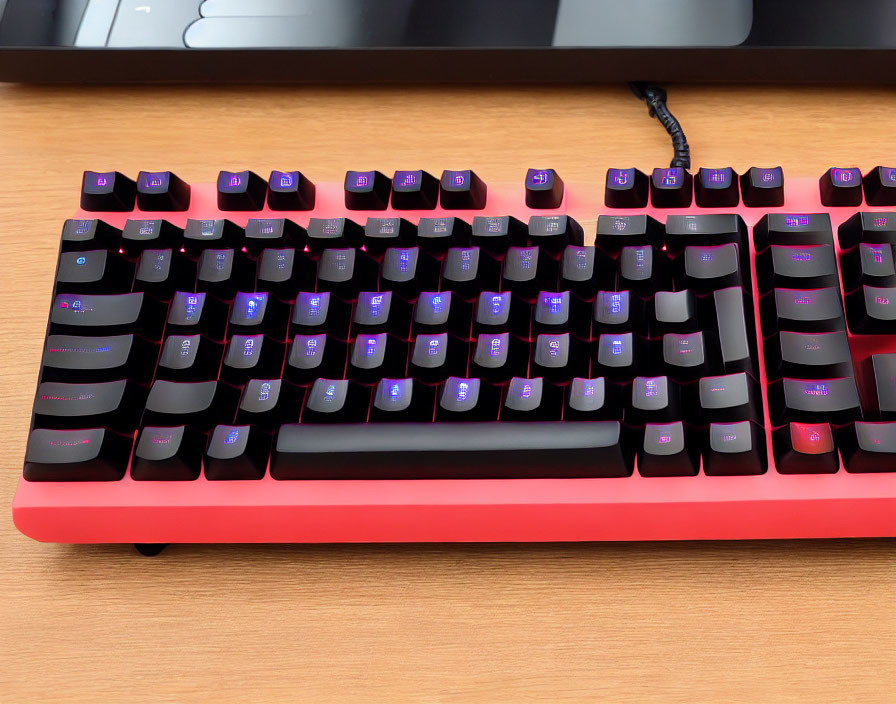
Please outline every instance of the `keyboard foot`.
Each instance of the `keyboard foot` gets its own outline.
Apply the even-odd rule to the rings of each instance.
[[[168,545],[167,543],[149,544],[135,543],[134,547],[142,556],[149,557],[154,557],[160,554]]]

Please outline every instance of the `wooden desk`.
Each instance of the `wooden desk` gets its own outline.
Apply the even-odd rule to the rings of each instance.
[[[893,701],[896,684],[896,541],[851,541],[636,544],[332,546],[172,546],[158,559],[139,558],[129,546],[78,547],[38,544],[15,532],[8,510],[0,526],[0,701],[357,701],[868,702]],[[75,209],[82,169],[170,168],[189,181],[211,180],[221,167],[302,168],[315,180],[340,180],[347,167],[440,169],[473,165],[486,181],[520,179],[528,165],[550,165],[572,179],[592,176],[597,189],[608,165],[635,165],[645,170],[668,161],[671,150],[666,134],[624,88],[244,88],[239,90],[180,87],[72,88],[0,86],[0,333],[0,452],[6,463],[0,491],[8,508],[21,466],[61,223]],[[790,176],[817,176],[830,164],[868,166],[896,161],[895,94],[890,90],[775,88],[675,88],[670,103],[686,129],[697,165],[782,165]]]

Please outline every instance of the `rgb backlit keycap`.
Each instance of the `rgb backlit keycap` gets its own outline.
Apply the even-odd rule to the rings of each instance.
[[[736,207],[739,203],[739,197],[738,176],[730,166],[725,168],[700,168],[694,183],[696,205],[700,207]]]
[[[274,170],[270,174],[268,182],[267,202],[270,209],[279,211],[288,210],[304,211],[314,209],[316,190],[314,184],[299,171],[291,171],[287,172]]]
[[[832,167],[823,174],[819,181],[820,193],[822,204],[826,206],[856,206],[862,203],[862,177],[859,168],[846,168]]]
[[[874,206],[896,205],[896,168],[890,167],[876,166],[863,177],[863,186],[866,204]]]
[[[752,167],[740,177],[742,198],[745,205],[749,207],[775,207],[784,205],[784,182],[783,169],[779,167],[762,168],[758,167]]]
[[[525,181],[525,202],[528,207],[539,209],[555,209],[561,205],[564,193],[564,183],[554,169],[528,169]]]
[[[247,170],[238,172],[220,171],[217,182],[217,201],[219,210],[236,211],[257,211],[263,208],[267,191],[267,183],[259,176],[253,172]]]
[[[136,196],[136,186],[135,182],[117,171],[109,172],[101,172],[85,171],[83,175],[80,204],[82,209],[89,211],[114,211],[118,212],[133,210]]]
[[[169,171],[156,172],[140,171],[137,180],[137,205],[140,210],[149,211],[183,211],[189,209],[191,193],[191,187],[176,175]]]
[[[392,181],[392,207],[398,210],[431,210],[435,208],[438,202],[439,192],[439,180],[424,170],[400,170],[395,172]]]
[[[621,169],[611,168],[607,170],[604,201],[606,206],[612,208],[642,208],[647,206],[649,190],[649,180],[646,174],[635,168]]]
[[[487,186],[477,174],[471,170],[446,170],[442,172],[440,181],[441,201],[441,207],[445,209],[485,209],[487,198]]]
[[[653,169],[650,184],[651,202],[654,207],[663,208],[684,208],[691,205],[693,188],[693,176],[683,168],[679,167]]]
[[[345,207],[351,210],[383,210],[388,207],[392,185],[391,180],[384,174],[378,171],[350,171],[346,172],[344,183]]]

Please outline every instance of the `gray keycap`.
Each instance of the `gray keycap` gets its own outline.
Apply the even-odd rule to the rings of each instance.
[[[536,339],[534,357],[535,364],[545,368],[565,368],[569,361],[570,339],[570,333],[561,334],[539,334]]]
[[[632,366],[634,361],[633,354],[633,333],[612,333],[610,334],[600,334],[598,341],[598,362],[601,366],[622,368]]]
[[[373,335],[361,335],[357,336],[353,345],[351,360],[351,365],[359,369],[374,369],[382,366],[385,358],[387,339],[387,333],[381,333]]]
[[[236,369],[248,369],[254,367],[260,358],[264,339],[263,335],[259,334],[257,335],[234,335],[228,344],[224,360],[224,365]]]
[[[794,278],[813,278],[831,275],[836,276],[837,269],[835,253],[832,245],[802,246],[776,246],[771,246],[772,262],[774,273],[780,276]]]
[[[506,279],[510,281],[522,282],[534,280],[537,271],[539,255],[539,247],[510,247],[505,258],[503,276]]]
[[[649,279],[653,274],[653,248],[649,245],[635,246],[624,247],[621,252],[619,258],[619,273],[622,278],[633,281],[641,281]]]
[[[341,410],[345,402],[348,390],[349,381],[345,380],[317,379],[313,385],[306,401],[306,408],[316,412],[325,413],[337,412]]]
[[[476,378],[449,377],[444,386],[439,403],[442,408],[451,412],[462,412],[474,409],[477,405],[480,387],[480,380]]]
[[[396,282],[405,282],[413,280],[416,274],[417,265],[419,256],[419,247],[400,248],[394,247],[387,249],[384,258],[382,268],[382,277],[386,280]]]
[[[198,276],[199,280],[210,282],[220,282],[228,280],[231,277],[235,254],[233,249],[205,249],[200,256]]]
[[[135,457],[150,461],[161,461],[171,459],[177,454],[181,447],[186,426],[177,426],[161,428],[146,428],[141,431],[139,439],[135,449]]]
[[[479,334],[473,358],[474,363],[485,368],[502,368],[507,362],[509,350],[509,333],[486,334]]]
[[[375,407],[380,410],[394,412],[404,411],[411,405],[413,393],[413,380],[409,378],[401,379],[383,379],[378,382],[373,402]]]
[[[354,274],[356,253],[355,248],[328,248],[323,251],[318,265],[318,277],[323,280],[336,283],[342,283],[351,280]]]
[[[112,47],[181,48],[185,47],[184,34],[189,25],[200,18],[199,12],[200,0],[121,0],[106,45]]]
[[[591,412],[599,410],[605,405],[605,379],[602,377],[591,379],[577,377],[570,383],[569,406],[574,410],[582,412]]]
[[[750,402],[748,382],[746,372],[727,375],[701,378],[699,382],[699,399],[702,409],[721,409],[737,407]]]
[[[272,249],[267,248],[262,251],[259,261],[258,272],[259,280],[271,282],[279,282],[288,281],[292,274],[294,265],[295,253],[295,248]]]
[[[512,297],[511,292],[484,292],[480,294],[477,305],[476,322],[482,325],[493,326],[500,326],[508,324]]]
[[[701,280],[725,277],[737,273],[739,266],[737,245],[730,243],[717,246],[689,246],[685,248],[685,272],[687,276]]]
[[[615,292],[599,291],[595,300],[594,315],[595,321],[599,323],[615,325],[629,322],[629,291]]]
[[[449,290],[445,292],[429,292],[421,293],[415,308],[415,322],[421,325],[426,325],[430,326],[443,325],[447,323],[450,315],[452,294]]]
[[[246,451],[250,433],[250,426],[246,425],[242,426],[217,425],[214,429],[206,452],[207,456],[216,459],[223,460],[232,459],[242,456]]]
[[[896,266],[894,266],[894,260],[892,246],[888,244],[874,244],[860,243],[858,247],[860,258],[862,273],[871,277],[884,277],[896,275]]]
[[[786,321],[811,322],[809,323],[832,321],[842,318],[843,313],[838,289],[833,287],[827,287],[818,289],[799,289],[777,288],[774,291],[776,311],[779,317],[786,325]]]
[[[785,331],[780,333],[780,347],[782,362],[809,367],[839,365],[844,365],[844,374],[848,371],[846,367],[851,368],[851,356],[846,333],[841,331],[817,334],[811,333],[798,333]]]
[[[595,247],[591,246],[567,246],[564,251],[562,262],[561,275],[562,279],[569,281],[587,281],[593,278],[595,262]]]
[[[892,321],[896,320],[896,288],[863,286],[863,293],[866,311],[869,317],[879,321]]]
[[[668,378],[664,376],[656,377],[643,377],[639,376],[634,379],[632,387],[632,407],[642,411],[656,411],[664,409],[669,405]]]
[[[704,365],[705,361],[705,354],[704,341],[702,332],[687,334],[667,334],[663,336],[663,356],[666,364],[677,367],[688,368]]]
[[[872,362],[879,406],[881,412],[896,412],[896,354],[874,354],[872,358]]]
[[[732,287],[713,292],[716,314],[716,320],[723,361],[725,365],[733,364],[750,360],[743,291],[738,287]]]
[[[146,410],[162,414],[186,415],[203,411],[209,408],[215,397],[218,382],[212,381],[186,384],[161,380],[155,380],[152,386],[146,404]]]
[[[360,325],[375,326],[384,324],[388,321],[392,300],[392,292],[360,292],[358,302],[355,307],[355,312],[353,318],[354,323]]]
[[[201,339],[199,334],[193,335],[172,335],[167,337],[164,343],[159,361],[158,366],[176,370],[181,370],[189,368],[194,364],[197,358]],[[211,370],[209,375],[214,376],[216,372]]]
[[[448,333],[441,333],[439,334],[422,334],[417,336],[415,340],[411,363],[416,366],[422,368],[437,368],[445,364],[447,357]]]
[[[693,319],[696,313],[696,305],[693,293],[688,290],[671,292],[665,291],[655,293],[655,314],[658,322],[670,324],[683,323]]]
[[[330,292],[313,293],[303,292],[298,295],[293,311],[291,323],[302,326],[313,326],[322,325],[326,323],[330,301]]]
[[[251,413],[263,413],[272,410],[278,402],[281,390],[281,379],[262,380],[258,379],[251,379],[243,391],[239,409]]]
[[[297,369],[313,369],[319,367],[323,362],[326,346],[327,338],[325,334],[315,335],[296,335],[291,345],[288,364]]]
[[[64,252],[60,255],[57,276],[57,281],[65,283],[83,283],[96,282],[102,280],[105,271],[108,254],[105,250],[95,250],[79,252]]]
[[[455,282],[462,282],[473,281],[476,277],[478,272],[480,253],[480,247],[471,247],[467,248],[449,248],[442,266],[442,275],[444,279]]]
[[[534,318],[535,322],[544,325],[563,325],[569,321],[570,295],[570,291],[558,292],[560,293],[546,292],[540,292],[537,299]]]
[[[751,424],[749,420],[735,423],[710,423],[710,446],[711,450],[718,453],[731,454],[753,451],[753,442]]]
[[[157,283],[167,280],[169,276],[173,253],[172,249],[149,249],[143,251],[140,256],[136,274],[137,280],[149,283]]]
[[[659,424],[649,423],[645,425],[643,448],[645,452],[652,455],[665,456],[675,455],[684,451],[685,445],[684,425],[680,420],[672,423]]]
[[[504,405],[509,409],[517,411],[526,412],[538,409],[541,404],[543,388],[543,381],[542,377],[530,378],[513,377],[510,382]]]

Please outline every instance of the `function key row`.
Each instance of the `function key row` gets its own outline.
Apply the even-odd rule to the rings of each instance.
[[[481,210],[486,207],[487,185],[473,170],[444,170],[439,178],[423,170],[398,170],[390,178],[379,170],[347,171],[344,183],[345,207],[351,210],[384,210],[390,206],[397,210],[434,210],[440,202],[443,209]],[[155,172],[141,171],[135,181],[119,172],[102,172],[84,171],[80,206],[87,211],[123,212],[138,208],[145,211],[186,211],[190,206],[191,187],[170,171]],[[267,181],[251,170],[239,171],[220,171],[217,180],[217,206],[224,211],[259,211],[266,205],[275,211],[308,211],[315,207],[315,185],[300,171],[272,171]],[[564,182],[554,169],[528,169],[524,182],[526,206],[536,209],[555,209],[560,207],[564,196]]]

